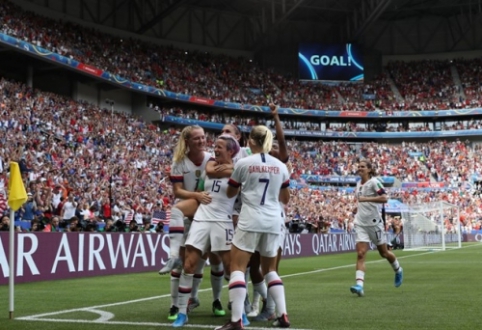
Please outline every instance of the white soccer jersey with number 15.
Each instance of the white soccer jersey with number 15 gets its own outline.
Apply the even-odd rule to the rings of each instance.
[[[201,164],[194,164],[188,157],[184,157],[182,161],[178,163],[174,162],[171,169],[170,179],[173,184],[179,182],[183,183],[184,189],[190,191],[195,191],[202,174],[205,170],[206,165],[207,161],[211,158],[211,154],[204,152],[204,158]]]
[[[272,233],[278,233],[281,220],[281,213],[279,201],[280,188],[287,188],[289,185],[289,174],[285,164],[268,154],[261,153],[252,155],[239,160],[236,164],[232,175],[228,183],[235,187],[241,186],[241,196],[242,206],[238,221],[237,227],[245,231]]]
[[[212,198],[211,204],[200,204],[194,216],[194,220],[199,221],[232,222],[233,207],[236,197],[230,198],[227,197],[226,192],[228,185],[229,178],[209,178],[203,174],[204,186],[204,191],[209,193]]]

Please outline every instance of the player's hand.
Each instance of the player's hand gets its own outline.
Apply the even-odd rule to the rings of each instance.
[[[226,170],[233,170],[233,165],[223,164],[219,164],[221,165],[216,165],[214,168],[216,172],[222,172]]]
[[[198,202],[202,204],[207,204],[211,203],[212,199],[208,192],[200,192],[199,194],[198,192],[197,198]]]
[[[269,107],[271,111],[271,115],[272,113],[273,117],[277,117],[278,115],[278,105],[277,107],[274,103],[270,103],[269,106]]]

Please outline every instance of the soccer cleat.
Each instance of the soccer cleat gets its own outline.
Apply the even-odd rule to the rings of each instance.
[[[403,281],[403,269],[400,267],[398,271],[395,274],[395,278],[394,283],[395,287],[400,287]]]
[[[247,317],[245,313],[243,313],[242,316],[242,325],[245,326],[249,326],[250,322]]]
[[[253,303],[255,304],[252,304],[251,312],[250,312],[246,315],[249,317],[256,317],[259,313],[259,307],[257,303]]]
[[[169,312],[168,319],[170,321],[175,321],[177,318],[179,312],[179,308],[178,307],[173,305],[173,307],[172,305]]]
[[[188,319],[187,315],[185,314],[180,313],[178,314],[176,319],[172,324],[173,327],[181,327],[185,325],[187,323]]]
[[[189,298],[188,302],[187,311],[188,315],[190,313],[196,308],[200,306],[200,302],[198,298]]]
[[[351,293],[355,293],[356,294],[360,297],[364,296],[364,291],[362,286],[358,285],[355,285],[351,287],[350,288]]]
[[[275,327],[284,328],[288,328],[290,327],[290,323],[287,314],[283,314],[275,320],[272,324]]]
[[[266,306],[266,300],[263,300],[263,306],[260,313],[252,320],[261,322],[264,321],[264,322],[274,320],[276,317],[274,310],[268,310]]]
[[[226,314],[219,299],[217,299],[213,302],[212,306],[212,310],[214,315],[217,316],[225,316]]]
[[[162,275],[166,274],[171,272],[172,269],[179,268],[182,264],[182,263],[181,259],[177,258],[170,258],[163,267],[159,270],[159,274]]]
[[[218,327],[215,328],[215,330],[240,330],[244,329],[241,319],[236,322],[228,321],[225,325]]]

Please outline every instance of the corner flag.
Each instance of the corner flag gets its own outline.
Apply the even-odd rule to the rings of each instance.
[[[22,179],[18,163],[14,162],[10,162],[10,175],[8,188],[9,192],[8,197],[8,205],[12,210],[17,211],[27,200],[27,195]]]
[[[15,248],[14,239],[15,239],[14,232],[14,227],[15,213],[27,200],[27,194],[22,179],[18,163],[14,162],[10,162],[10,175],[8,187],[8,200],[7,202],[10,208],[10,217],[9,240],[9,318],[14,319],[14,271],[15,267],[14,258],[14,246]]]

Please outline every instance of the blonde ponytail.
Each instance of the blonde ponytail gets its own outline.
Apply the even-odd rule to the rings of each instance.
[[[273,143],[273,136],[272,132],[268,129],[266,127],[266,131],[264,141],[262,147],[263,147],[263,151],[264,153],[268,153],[271,151]]]
[[[269,153],[271,150],[273,142],[273,134],[267,127],[262,125],[259,125],[254,127],[251,131],[250,135],[250,139],[254,141],[256,145],[262,148],[262,152],[265,153]]]
[[[189,151],[186,142],[186,140],[190,138],[192,130],[195,129],[201,128],[202,129],[200,126],[196,125],[192,125],[190,126],[186,126],[181,132],[181,134],[175,148],[173,157],[173,161],[178,163],[182,161],[188,152]]]

